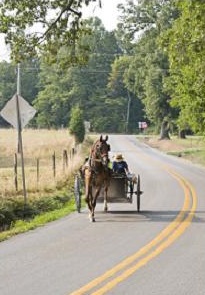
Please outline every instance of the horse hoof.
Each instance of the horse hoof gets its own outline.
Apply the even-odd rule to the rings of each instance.
[[[89,215],[90,222],[95,222],[95,218],[91,215]]]
[[[108,210],[108,208],[106,206],[104,209],[104,212],[107,212]]]

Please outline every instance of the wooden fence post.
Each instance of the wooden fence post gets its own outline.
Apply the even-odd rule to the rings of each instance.
[[[39,158],[37,158],[37,164],[36,162],[37,168],[37,188],[38,190],[39,180],[39,170],[40,164],[39,166],[40,162]]]
[[[18,167],[17,159],[17,155],[15,152],[14,159],[14,182],[16,191],[18,191],[18,174],[17,171],[18,173],[17,165]]]
[[[55,151],[52,156],[53,170],[53,175],[55,179],[56,173],[56,162]]]
[[[67,169],[68,165],[68,157],[67,150],[63,150],[63,172],[65,172],[65,166]]]

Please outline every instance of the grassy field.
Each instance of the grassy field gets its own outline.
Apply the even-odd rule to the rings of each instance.
[[[22,132],[26,187],[27,197],[27,201],[25,202],[23,190],[22,179],[21,159],[20,154],[17,154],[17,131],[13,129],[0,129],[0,179],[1,183],[0,190],[0,242],[14,235],[37,227],[66,215],[75,210],[75,205],[73,191],[73,182],[75,173],[83,162],[93,141],[90,137],[87,137],[83,144],[75,147],[73,137],[71,137],[66,129],[58,130],[38,130],[26,129]],[[14,159],[16,154],[17,160],[17,176],[15,179]],[[16,188],[15,182],[16,178],[18,184]],[[65,151],[67,156],[65,162]],[[54,154],[55,156],[55,166],[54,163]]]
[[[27,192],[31,194],[38,192],[39,193],[46,191],[53,190],[59,182],[68,177],[75,169],[79,164],[82,159],[80,157],[80,150],[73,158],[72,151],[74,144],[73,138],[68,134],[68,130],[37,130],[25,129],[22,133],[25,174]],[[22,193],[22,178],[21,159],[21,155],[17,154],[18,167],[17,172],[18,188],[16,192],[15,182],[14,163],[15,154],[17,153],[17,132],[13,129],[0,129],[0,177],[1,181],[0,192],[1,197],[9,196]],[[64,158],[62,157],[66,150],[68,160],[66,163]],[[54,168],[54,154],[55,156],[55,171]]]
[[[156,148],[168,154],[173,155],[178,157],[182,157],[196,164],[201,164],[199,165],[205,166],[205,138],[202,136],[189,136],[188,135],[186,139],[181,139],[172,135],[171,140],[159,140],[159,136],[144,136],[139,138],[141,140],[147,144],[154,148]]]

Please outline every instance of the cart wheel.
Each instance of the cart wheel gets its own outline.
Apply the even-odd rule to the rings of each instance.
[[[132,202],[134,190],[134,185],[133,181],[130,181],[129,184],[129,200],[131,204]]]
[[[79,213],[80,213],[81,205],[81,183],[80,176],[78,174],[75,176],[74,185],[74,192],[75,198],[76,208],[78,212]]]
[[[137,181],[137,188],[136,192],[137,198],[137,210],[139,213],[140,209],[140,197],[142,193],[140,189],[140,177],[138,174]]]

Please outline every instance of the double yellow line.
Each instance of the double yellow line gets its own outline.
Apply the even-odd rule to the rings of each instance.
[[[181,236],[186,229],[190,224],[194,216],[196,210],[197,202],[197,198],[196,193],[191,183],[181,176],[172,170],[166,167],[163,168],[175,178],[183,189],[184,193],[184,202],[183,206],[181,210],[174,220],[157,236],[149,243],[142,248],[137,252],[127,258],[117,265],[106,272],[101,276],[98,277],[79,289],[69,294],[72,295],[81,295],[85,294],[100,295],[104,294],[126,279],[133,274],[140,268],[146,264],[151,260],[157,256],[164,250],[172,244],[177,238]]]

